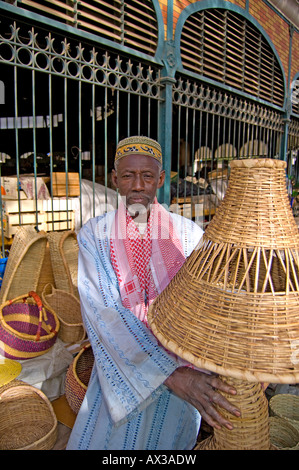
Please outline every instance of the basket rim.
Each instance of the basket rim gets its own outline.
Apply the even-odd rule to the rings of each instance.
[[[82,348],[79,352],[74,359],[72,368],[75,378],[79,384],[85,390],[87,390],[88,387],[81,381],[77,374],[76,368],[78,361],[82,355],[86,350],[91,348],[91,344],[89,343],[82,347]]]
[[[8,300],[0,305],[0,325],[2,324],[3,328],[6,329],[17,337],[21,339],[32,340],[36,341],[36,335],[32,335],[25,333],[21,333],[13,328],[7,324],[3,315],[3,310],[6,306],[10,305],[16,301],[25,299],[29,297],[29,294],[24,294],[19,296],[12,300]],[[38,342],[42,342],[47,341],[51,339],[57,335],[59,330],[60,324],[59,320],[56,314],[52,309],[47,306],[46,310],[47,310],[53,315],[55,320],[56,326],[55,330],[47,335],[40,336]]]

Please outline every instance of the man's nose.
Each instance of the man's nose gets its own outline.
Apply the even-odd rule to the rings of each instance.
[[[133,188],[131,189],[138,191],[144,190],[144,180],[142,176],[143,175],[136,174],[134,180],[133,184]]]

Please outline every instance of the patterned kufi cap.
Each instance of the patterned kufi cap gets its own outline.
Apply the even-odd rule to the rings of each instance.
[[[148,137],[142,136],[133,136],[124,139],[119,142],[117,146],[115,158],[115,162],[124,156],[133,154],[136,155],[143,155],[152,157],[159,161],[162,165],[162,150],[160,144],[156,141]]]

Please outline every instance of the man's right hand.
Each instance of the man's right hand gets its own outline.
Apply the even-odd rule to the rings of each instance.
[[[232,395],[236,395],[236,390],[222,381],[214,374],[209,374],[187,367],[178,367],[163,383],[179,397],[192,405],[198,410],[202,417],[209,425],[218,429],[224,426],[231,430],[233,427],[230,421],[226,420],[217,410],[214,405],[221,407],[229,412],[233,415],[239,417],[241,412],[225,398],[218,390]]]

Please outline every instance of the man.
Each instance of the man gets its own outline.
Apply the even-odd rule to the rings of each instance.
[[[82,313],[95,358],[95,364],[88,388],[69,441],[68,449],[152,450],[156,449],[171,450],[192,449],[196,443],[201,417],[213,426],[232,426],[216,410],[214,403],[224,407],[232,413],[238,414],[237,410],[218,393],[215,389],[235,393],[214,375],[197,370],[161,346],[148,328],[147,315],[149,305],[166,286],[182,265],[202,236],[202,230],[191,221],[167,211],[156,201],[156,191],[163,186],[165,176],[162,166],[162,154],[160,145],[151,139],[143,137],[131,137],[120,142],[117,148],[112,180],[123,200],[118,210],[90,220],[78,233],[79,251],[78,284],[81,301]]]

